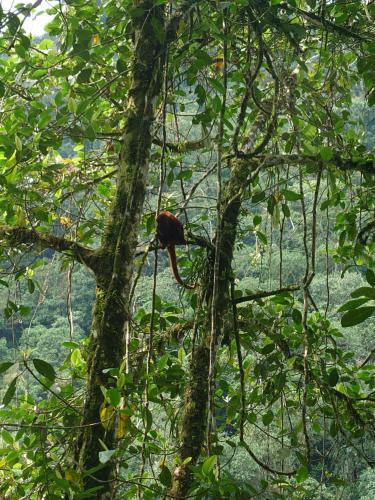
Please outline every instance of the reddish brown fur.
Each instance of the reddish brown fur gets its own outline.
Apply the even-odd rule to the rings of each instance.
[[[196,287],[184,284],[178,272],[175,249],[175,245],[181,244],[185,244],[184,232],[182,223],[169,211],[164,211],[159,213],[156,219],[157,225],[157,236],[160,242],[161,248],[167,248],[168,251],[171,269],[175,278],[178,283],[186,288],[191,289]]]

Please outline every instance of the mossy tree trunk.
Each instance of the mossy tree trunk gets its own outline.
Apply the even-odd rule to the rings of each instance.
[[[84,472],[99,465],[99,452],[104,450],[101,441],[110,449],[115,448],[115,429],[105,430],[100,423],[100,407],[103,402],[102,386],[108,386],[109,378],[103,370],[120,365],[124,354],[124,343],[123,336],[124,326],[129,316],[129,301],[134,255],[145,193],[151,144],[155,97],[160,93],[160,84],[165,52],[159,37],[155,36],[153,25],[164,26],[164,11],[162,6],[154,6],[154,2],[146,0],[138,5],[144,14],[136,18],[134,24],[134,56],[132,70],[132,81],[129,93],[122,147],[119,163],[116,192],[101,247],[97,255],[100,265],[96,269],[96,296],[89,348],[87,389],[82,420],[82,430],[78,440],[77,450],[79,470]],[[108,462],[105,466],[87,476],[84,482],[86,489],[101,486],[102,490],[95,498],[111,498],[112,484],[111,479],[114,468],[113,462]]]
[[[210,349],[210,331],[212,306],[213,272],[215,258],[212,249],[208,259],[208,269],[202,283],[202,288],[206,296],[207,314],[202,328],[200,344],[195,348],[192,357],[189,381],[185,393],[184,409],[181,430],[181,440],[179,458],[181,463],[189,457],[192,459],[186,464],[179,465],[174,469],[172,486],[170,490],[170,495],[177,499],[185,497],[191,485],[191,477],[190,466],[196,463],[204,448],[205,442],[207,417]],[[225,186],[223,199],[221,207],[221,223],[220,232],[218,286],[217,302],[215,306],[216,313],[219,320],[218,330],[227,338],[232,322],[231,314],[232,310],[230,288],[232,277],[232,262],[242,198],[242,194],[248,183],[248,178],[250,171],[250,162],[238,161],[233,166],[230,178]]]

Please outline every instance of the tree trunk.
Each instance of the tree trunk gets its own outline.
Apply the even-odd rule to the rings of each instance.
[[[185,394],[184,412],[182,420],[181,441],[179,458],[181,462],[191,457],[190,462],[176,466],[173,472],[173,482],[170,491],[171,497],[179,499],[185,497],[191,485],[192,477],[190,471],[190,466],[196,463],[204,447],[207,416],[209,365],[209,331],[210,333],[213,281],[213,269],[215,258],[211,253],[208,258],[207,272],[203,280],[202,287],[206,296],[207,306],[207,311],[200,344],[193,352],[189,382]],[[229,340],[229,333],[232,322],[231,314],[232,310],[230,291],[230,287],[232,276],[232,263],[238,220],[240,211],[242,194],[246,185],[249,172],[249,162],[237,161],[233,167],[231,176],[226,185],[221,210],[221,234],[219,252],[219,281],[218,298],[216,306],[217,313],[220,323],[217,328]]]
[[[97,285],[89,352],[87,388],[82,421],[82,430],[78,438],[77,453],[79,469],[82,474],[99,465],[99,452],[103,450],[102,441],[109,450],[115,448],[115,429],[105,429],[100,422],[100,406],[104,402],[100,386],[108,387],[110,379],[103,370],[121,365],[124,352],[123,332],[125,323],[129,317],[129,299],[133,265],[133,260],[145,194],[154,110],[154,98],[160,92],[162,68],[164,63],[164,52],[153,28],[154,23],[164,24],[163,6],[154,7],[154,2],[147,0],[142,3],[143,15],[136,18],[134,25],[134,57],[132,69],[132,81],[126,113],[127,118],[123,136],[123,143],[120,158],[116,193],[112,206],[101,249],[97,252],[102,264],[96,273]],[[112,498],[114,483],[112,479],[115,465],[111,461],[84,477],[85,490],[101,486],[100,492],[91,494],[93,498]]]

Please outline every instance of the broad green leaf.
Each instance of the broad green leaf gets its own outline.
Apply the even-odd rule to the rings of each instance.
[[[168,363],[169,355],[170,354],[166,353],[159,359],[158,364],[158,368],[159,370],[163,370],[167,364]]]
[[[274,418],[274,413],[271,411],[273,410],[268,410],[262,417],[263,424],[266,426],[270,425]]]
[[[2,402],[5,405],[3,406],[7,406],[13,397],[15,393],[16,389],[16,385],[18,377],[19,376],[16,376],[9,385],[6,391]]]
[[[333,151],[330,147],[326,146],[322,146],[320,150],[320,154],[321,158],[325,161],[328,161],[332,159],[333,157]]]
[[[5,429],[4,428],[1,434],[2,439],[8,444],[11,445],[13,445],[14,441],[12,435]]]
[[[375,300],[375,288],[369,287],[360,287],[351,293],[351,296],[354,297],[366,297],[370,299]]]
[[[253,225],[256,226],[260,225],[262,221],[262,217],[260,215],[256,215],[255,217],[254,215],[253,221]]]
[[[341,306],[338,310],[338,312],[341,312],[350,310],[355,309],[363,305],[363,304],[368,302],[370,300],[367,298],[361,298],[357,299],[351,300]]]
[[[111,388],[106,390],[106,397],[108,398],[110,402],[113,407],[117,407],[120,403],[121,399],[121,395],[120,391],[116,388]]]
[[[375,306],[370,306],[366,307],[363,307],[355,309],[349,311],[344,314],[341,320],[341,325],[344,327],[348,327],[356,325],[361,323],[370,317],[375,311]]]
[[[290,190],[284,190],[283,189],[282,194],[286,200],[291,201],[297,201],[301,199],[302,198],[301,194]]]
[[[217,457],[216,455],[212,455],[205,460],[202,465],[202,472],[206,475],[208,475],[214,468],[217,462]]]
[[[0,374],[5,372],[6,371],[12,366],[16,363],[13,362],[4,362],[0,364]]]
[[[172,475],[169,469],[169,468],[164,465],[161,470],[160,474],[159,474],[158,478],[163,485],[167,487],[168,487],[171,485],[172,481]]]
[[[216,90],[216,91],[222,95],[223,95],[225,90],[223,85],[221,81],[220,80],[208,77],[207,79],[211,87]]]
[[[78,75],[77,78],[77,82],[80,83],[86,83],[90,81],[90,77],[92,72],[92,69],[90,68],[85,68],[87,69],[83,69]]]
[[[37,358],[32,359],[35,368],[39,373],[45,377],[50,380],[54,380],[56,376],[55,370],[54,369],[52,365],[45,361]]]
[[[27,280],[28,290],[31,295],[35,290],[35,284],[33,280],[29,279]]]
[[[297,483],[301,483],[305,481],[308,477],[309,476],[308,469],[305,465],[301,465],[298,470],[297,473],[296,477]]]
[[[332,368],[329,373],[328,380],[330,386],[333,387],[338,383],[339,379],[339,374],[337,368]]]
[[[66,342],[64,346],[69,347],[74,349],[72,352],[70,357],[72,365],[77,368],[82,367],[85,365],[85,361],[83,358],[80,350],[76,343],[69,342],[71,343]],[[69,344],[69,345],[65,345],[67,344]]]
[[[301,324],[302,322],[302,314],[300,310],[293,308],[292,313],[292,318],[295,324]]]
[[[72,113],[76,113],[77,109],[77,104],[74,98],[73,97],[69,97],[68,102],[68,110]]]
[[[118,59],[116,63],[116,68],[119,73],[123,73],[127,71],[127,67],[125,63],[125,62],[120,59]]]

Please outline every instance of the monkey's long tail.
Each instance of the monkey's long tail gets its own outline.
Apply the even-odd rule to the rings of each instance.
[[[177,260],[175,250],[175,246],[173,245],[168,245],[167,248],[169,256],[170,266],[173,274],[177,282],[181,285],[187,289],[194,289],[196,285],[189,285],[185,283],[184,283],[179,274],[177,264]]]

